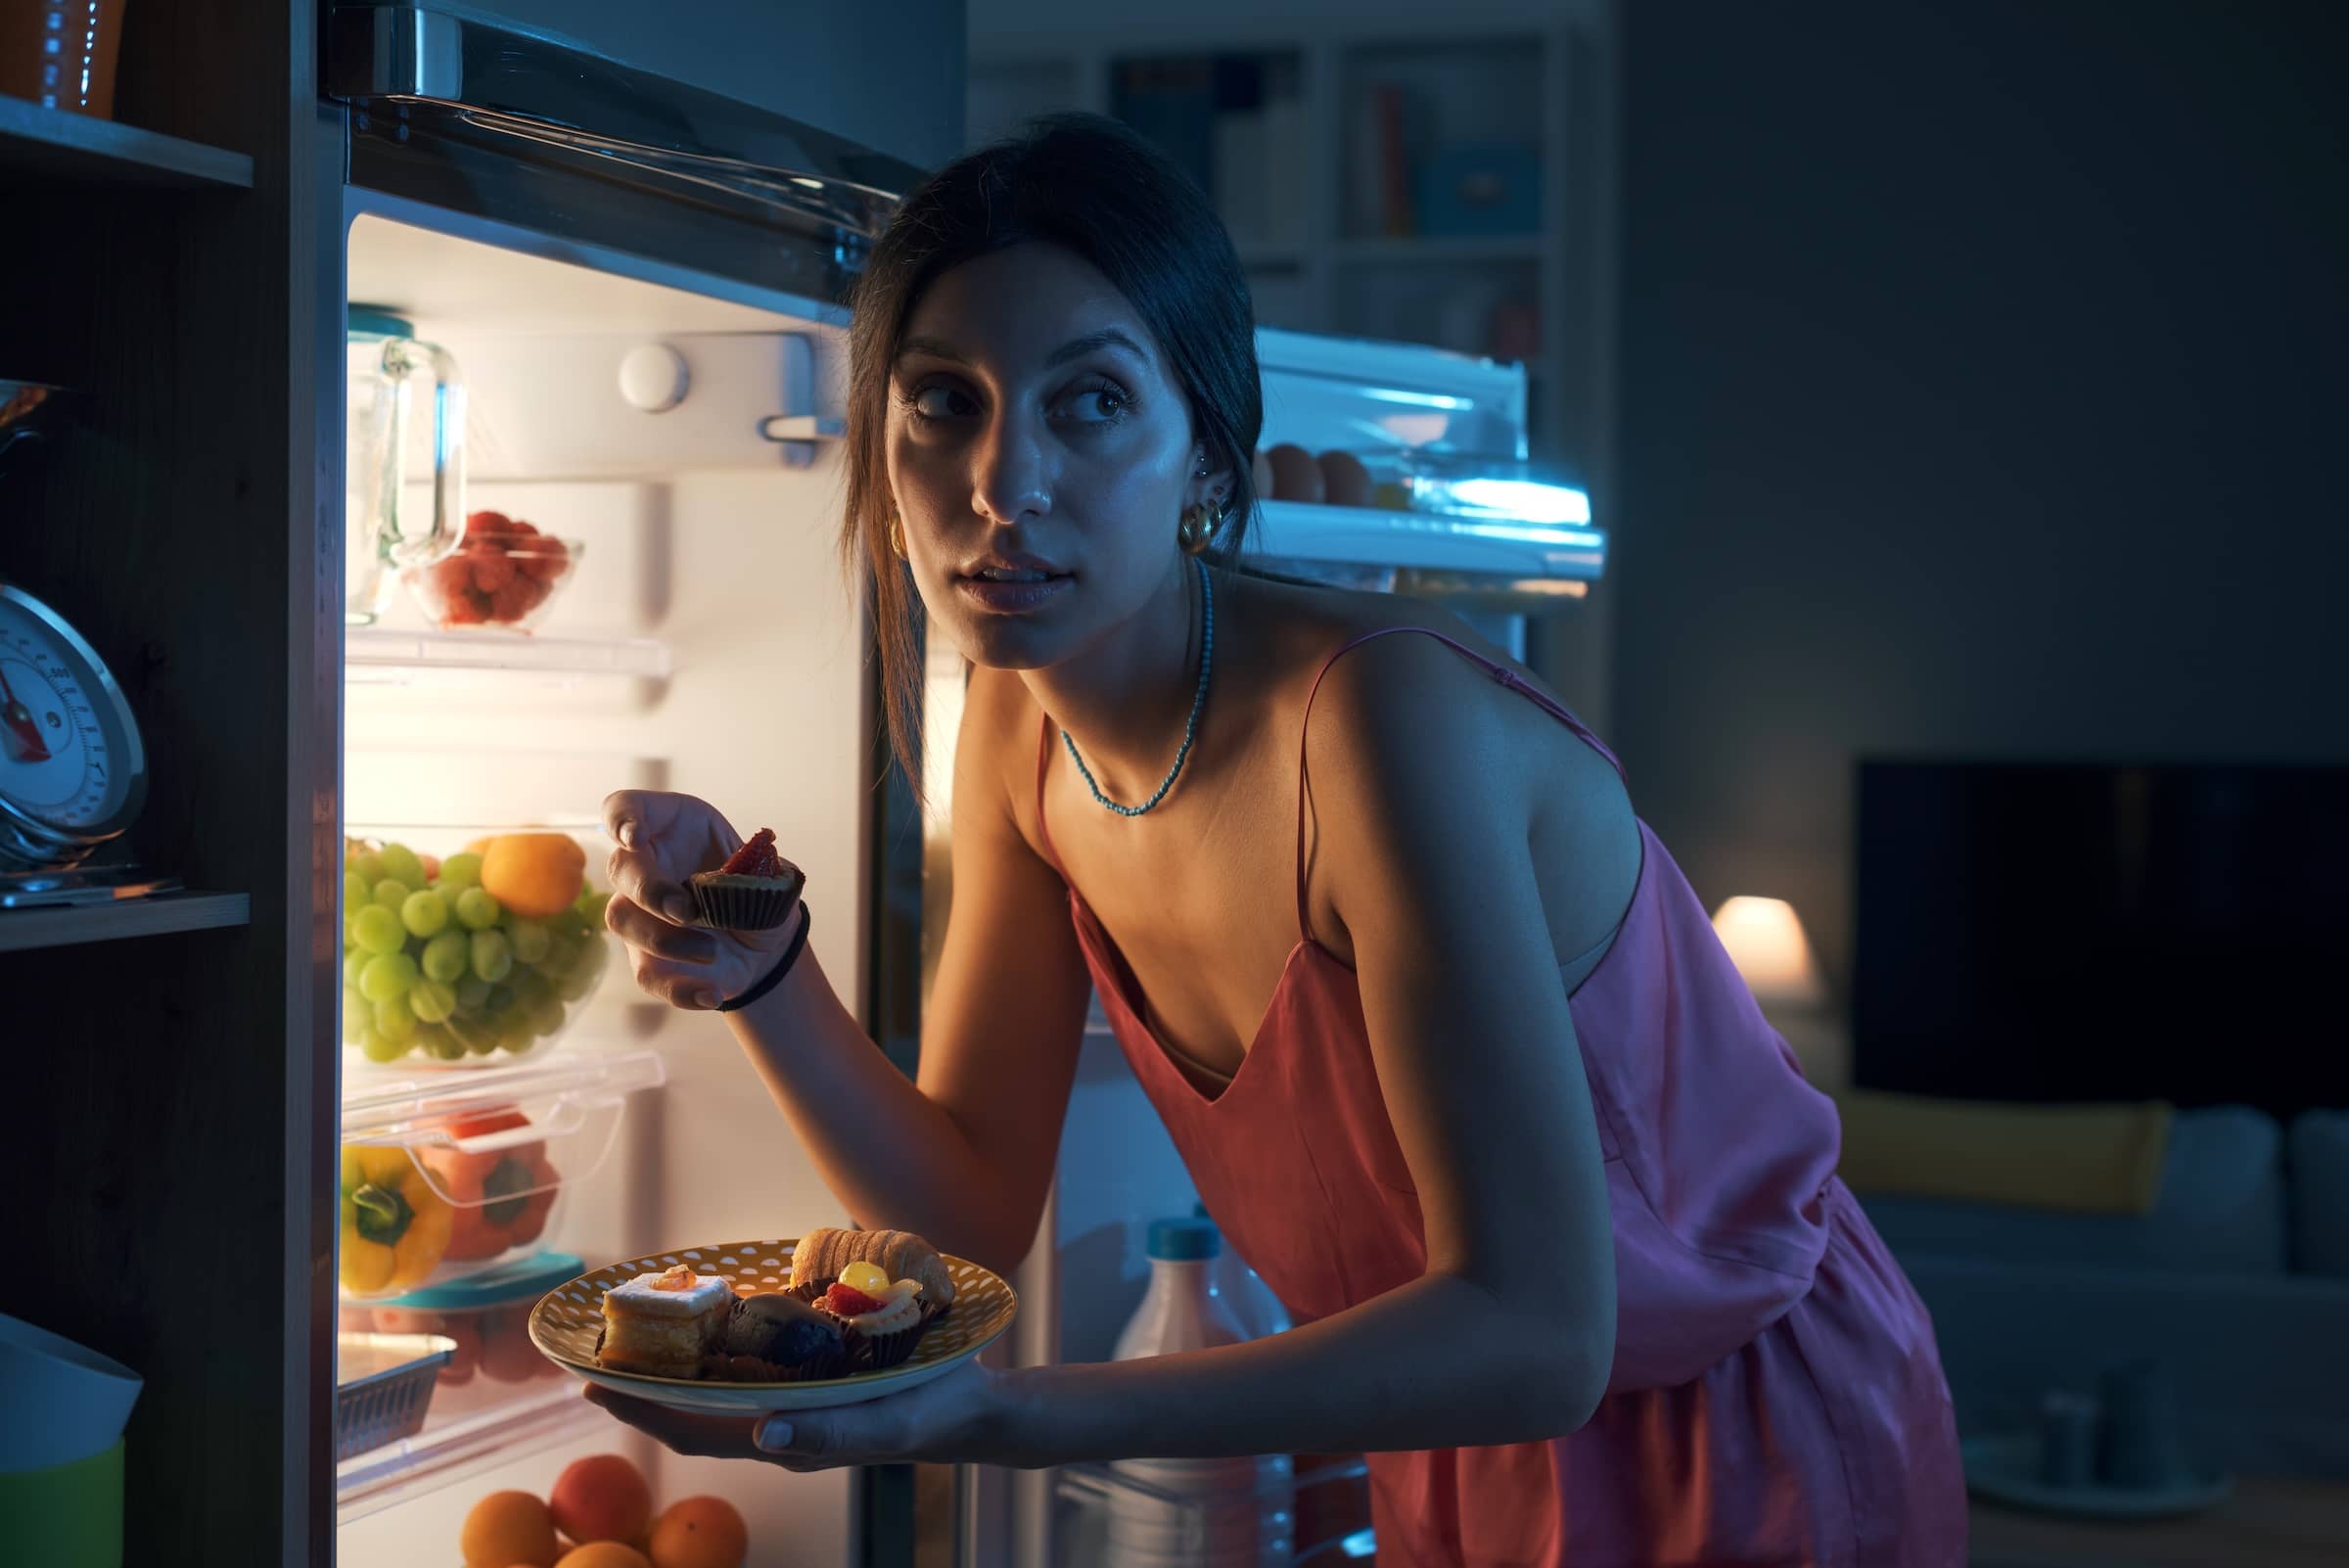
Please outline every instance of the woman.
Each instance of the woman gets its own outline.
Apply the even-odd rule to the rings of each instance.
[[[1834,1172],[1837,1122],[1761,1017],[1670,857],[1635,817],[1612,757],[1537,682],[1451,619],[1396,599],[1307,587],[1235,572],[1262,412],[1247,294],[1230,244],[1198,193],[1143,143],[1106,119],[1063,115],[951,165],[911,198],[873,253],[852,325],[847,549],[874,589],[894,737],[906,749],[915,674],[908,591],[973,666],[951,798],[954,904],[912,1084],[872,1048],[795,935],[727,936],[688,926],[683,881],[740,842],[714,807],[678,795],[616,794],[610,926],[631,945],[638,983],[680,1007],[718,1007],[848,1212],[1008,1269],[1036,1229],[1092,989],[1214,1214],[1304,1325],[1270,1340],[1137,1362],[959,1372],[887,1401],[755,1423],[696,1418],[599,1393],[623,1417],[684,1452],[762,1457],[794,1469],[899,1459],[1032,1465],[1120,1457],[1368,1451],[1384,1564],[1958,1564],[1964,1516],[1951,1411],[1925,1313]]]

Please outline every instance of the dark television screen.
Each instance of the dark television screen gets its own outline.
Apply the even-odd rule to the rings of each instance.
[[[2171,765],[2122,766],[1862,761],[1859,771],[1853,1040],[1854,1082],[1868,1088],[2005,1100],[2165,1098],[2182,1105],[2244,1102],[2283,1115],[2314,1105],[2349,1105],[2349,768]]]

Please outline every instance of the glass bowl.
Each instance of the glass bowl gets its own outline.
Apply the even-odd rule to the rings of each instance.
[[[355,1066],[500,1067],[548,1049],[570,1030],[601,985],[616,946],[602,920],[608,896],[585,871],[596,860],[587,841],[592,830],[423,827],[364,829],[345,839],[342,1036]]]
[[[508,534],[469,531],[455,553],[431,563],[402,568],[399,579],[432,624],[443,630],[485,629],[526,632],[539,623],[576,573],[585,546],[579,541],[542,533]]]

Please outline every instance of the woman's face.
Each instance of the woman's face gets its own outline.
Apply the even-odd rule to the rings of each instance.
[[[975,664],[1030,669],[1059,664],[1124,624],[1177,576],[1176,527],[1184,507],[1223,490],[1202,475],[1188,406],[1154,339],[1119,291],[1088,263],[1056,246],[1026,243],[959,265],[936,279],[909,316],[892,371],[886,436],[888,469],[909,564],[931,621]]]

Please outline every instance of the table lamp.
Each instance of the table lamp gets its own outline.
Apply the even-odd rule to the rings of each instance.
[[[1767,1017],[1794,1051],[1807,1080],[1830,1093],[1848,1087],[1848,1047],[1830,1006],[1830,997],[1811,945],[1795,910],[1784,899],[1739,895],[1724,901],[1712,916],[1716,933]]]

